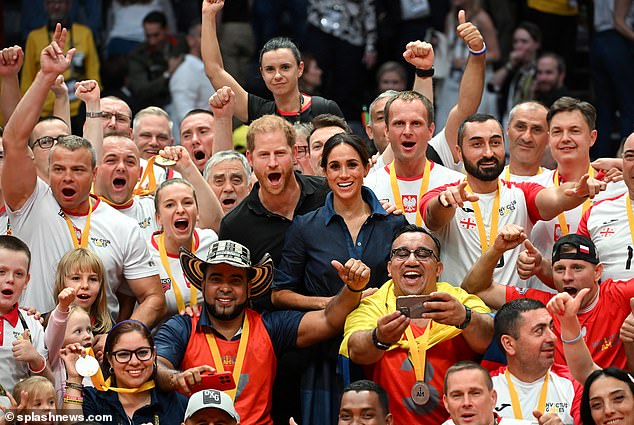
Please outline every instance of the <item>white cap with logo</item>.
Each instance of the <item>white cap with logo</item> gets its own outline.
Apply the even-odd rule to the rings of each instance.
[[[229,395],[221,391],[213,389],[207,389],[194,393],[190,398],[186,410],[184,419],[186,420],[202,409],[213,408],[221,410],[225,412],[237,422],[240,422],[240,418]]]

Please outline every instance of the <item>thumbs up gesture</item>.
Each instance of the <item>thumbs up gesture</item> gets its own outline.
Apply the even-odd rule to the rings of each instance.
[[[634,342],[634,299],[630,299],[630,306],[632,311],[627,317],[623,323],[620,329],[620,339],[625,343],[630,343]]]
[[[561,418],[555,413],[543,413],[538,410],[534,410],[533,415],[538,421],[538,425],[563,425]]]
[[[479,30],[470,22],[466,22],[466,15],[464,10],[460,10],[458,13],[458,25],[456,31],[458,35],[467,45],[471,50],[476,52],[481,51],[484,47],[484,39]]]
[[[536,274],[542,263],[543,258],[541,254],[528,239],[524,242],[526,250],[520,252],[517,263],[517,269],[519,277],[525,280]]]

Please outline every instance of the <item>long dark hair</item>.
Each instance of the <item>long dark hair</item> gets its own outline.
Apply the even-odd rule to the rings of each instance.
[[[368,164],[369,158],[369,154],[362,139],[358,136],[352,134],[342,133],[338,133],[338,134],[331,136],[326,142],[323,148],[320,166],[325,170],[327,166],[329,155],[334,148],[342,144],[352,147],[358,153],[362,166],[364,167]]]
[[[104,379],[111,377],[113,384],[116,384],[116,378],[111,371],[111,364],[108,358],[120,337],[124,334],[132,332],[138,332],[148,343],[154,354],[155,350],[155,346],[153,337],[149,328],[143,323],[137,320],[125,320],[116,324],[109,332],[104,345],[104,352],[102,368]],[[156,372],[156,362],[155,364],[152,379],[154,379]]]
[[[590,389],[592,385],[598,378],[603,376],[615,378],[616,379],[625,382],[629,388],[632,395],[634,396],[634,377],[624,370],[614,367],[610,367],[600,370],[596,370],[589,375],[585,383],[581,401],[580,412],[580,416],[583,425],[596,425],[591,415],[590,400]]]

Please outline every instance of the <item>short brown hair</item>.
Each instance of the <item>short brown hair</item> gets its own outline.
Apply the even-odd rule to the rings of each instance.
[[[258,134],[272,132],[280,129],[283,132],[289,147],[293,148],[295,144],[296,131],[290,123],[281,117],[274,115],[265,115],[252,122],[249,126],[247,133],[247,151],[252,153],[255,148],[255,136]]]
[[[493,383],[490,375],[488,371],[482,366],[472,361],[459,361],[450,367],[447,371],[444,378],[443,389],[444,395],[448,394],[447,387],[447,383],[450,376],[455,373],[465,370],[476,370],[481,372],[484,377],[486,387],[490,390],[493,390]]]
[[[596,128],[596,118],[597,114],[596,109],[593,105],[588,102],[575,98],[565,96],[558,99],[553,103],[548,112],[547,117],[548,126],[550,127],[552,118],[557,114],[561,112],[568,112],[579,111],[588,125],[591,131]]]
[[[417,92],[413,91],[403,91],[394,96],[388,100],[385,106],[384,111],[384,120],[387,127],[389,127],[389,110],[393,102],[397,100],[400,100],[407,103],[411,103],[417,100],[421,101],[425,107],[427,114],[426,120],[427,122],[427,126],[430,127],[434,122],[434,108],[432,102],[428,98],[421,94]]]

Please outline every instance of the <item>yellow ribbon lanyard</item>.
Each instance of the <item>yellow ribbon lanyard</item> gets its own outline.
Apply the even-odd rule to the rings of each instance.
[[[146,167],[139,182],[133,192],[133,195],[144,196],[154,194],[156,187],[156,178],[154,172],[154,166],[155,156],[152,156],[147,162]],[[148,185],[147,189],[144,189],[143,186],[148,179]]]
[[[625,199],[626,205],[626,211],[627,211],[629,227],[632,240],[634,247],[634,215],[632,211],[632,202],[630,196],[628,192],[626,192],[624,196],[626,200]]]
[[[115,387],[111,386],[111,377],[104,381],[104,380],[101,368],[99,368],[96,374],[91,377],[91,380],[95,388],[99,391],[106,391],[110,390],[119,393],[126,393],[126,394],[143,392],[155,387],[155,383],[153,379],[146,382],[138,388],[123,388]],[[91,347],[87,349],[87,354],[91,356],[95,357],[93,349]]]
[[[513,411],[515,418],[519,420],[524,419],[522,412],[520,403],[518,395],[507,368],[505,372],[509,390],[509,394]],[[546,399],[548,388],[548,384],[550,369],[549,369],[545,376],[543,384],[541,390],[538,402],[536,409],[543,413],[546,413],[545,409],[546,405]],[[532,417],[532,411],[531,414]]]
[[[83,230],[81,232],[81,238],[82,239],[78,240],[75,229],[72,222],[66,213],[62,211],[68,227],[73,245],[75,249],[80,248],[86,248],[88,244],[88,240],[89,236],[91,215],[93,211],[92,201],[89,197],[89,209],[86,220],[86,223]]]
[[[498,185],[491,212],[491,221],[489,238],[487,239],[486,231],[481,211],[479,205],[479,201],[471,202],[473,208],[481,246],[481,251],[484,255],[490,245],[495,239],[497,235],[498,227],[500,200],[502,188],[502,184],[500,180],[498,180]],[[468,193],[474,194],[468,183],[465,189]]]
[[[404,211],[402,199],[394,166],[394,161],[389,166],[389,170],[391,187],[396,206],[400,210]],[[417,203],[420,203],[422,196],[427,193],[430,179],[431,164],[429,160],[425,160],[424,175],[421,183],[419,195],[417,199]],[[415,224],[422,227],[422,216],[420,210],[419,205],[416,205],[416,215]]]
[[[507,182],[511,182],[510,166],[507,166],[505,172],[504,176],[504,180]],[[541,174],[543,170],[542,167],[539,167],[536,175],[537,175]]]
[[[414,369],[416,380],[418,382],[424,382],[425,371],[426,353],[431,325],[431,319],[420,338],[417,340],[414,336],[410,326],[407,327],[405,331],[406,338],[409,344],[409,356],[411,356],[411,362]]]
[[[245,311],[240,341],[232,375],[237,388],[225,392],[234,400],[238,386],[247,346],[249,335],[249,326],[248,317]],[[214,362],[214,366],[218,372],[225,372],[224,368],[218,347],[213,332],[209,332],[205,334]]]
[[[562,236],[569,234],[569,230],[565,216],[565,212],[561,212],[557,217],[560,227]],[[592,204],[590,198],[589,198],[584,201],[582,208],[582,216],[590,208]],[[558,168],[554,174],[553,178],[555,187],[560,187]],[[591,165],[588,169],[588,173],[591,178],[594,178],[595,172]]]
[[[181,312],[185,310],[185,305],[183,297],[177,281],[174,278],[172,274],[165,246],[165,233],[160,233],[157,238],[157,243],[159,250],[161,261],[164,268],[167,273],[172,285],[176,300],[178,311]],[[189,303],[191,307],[195,307],[197,300],[197,290],[194,286],[190,284],[190,296]],[[192,236],[192,241],[191,252],[195,252],[195,244],[193,234]]]

